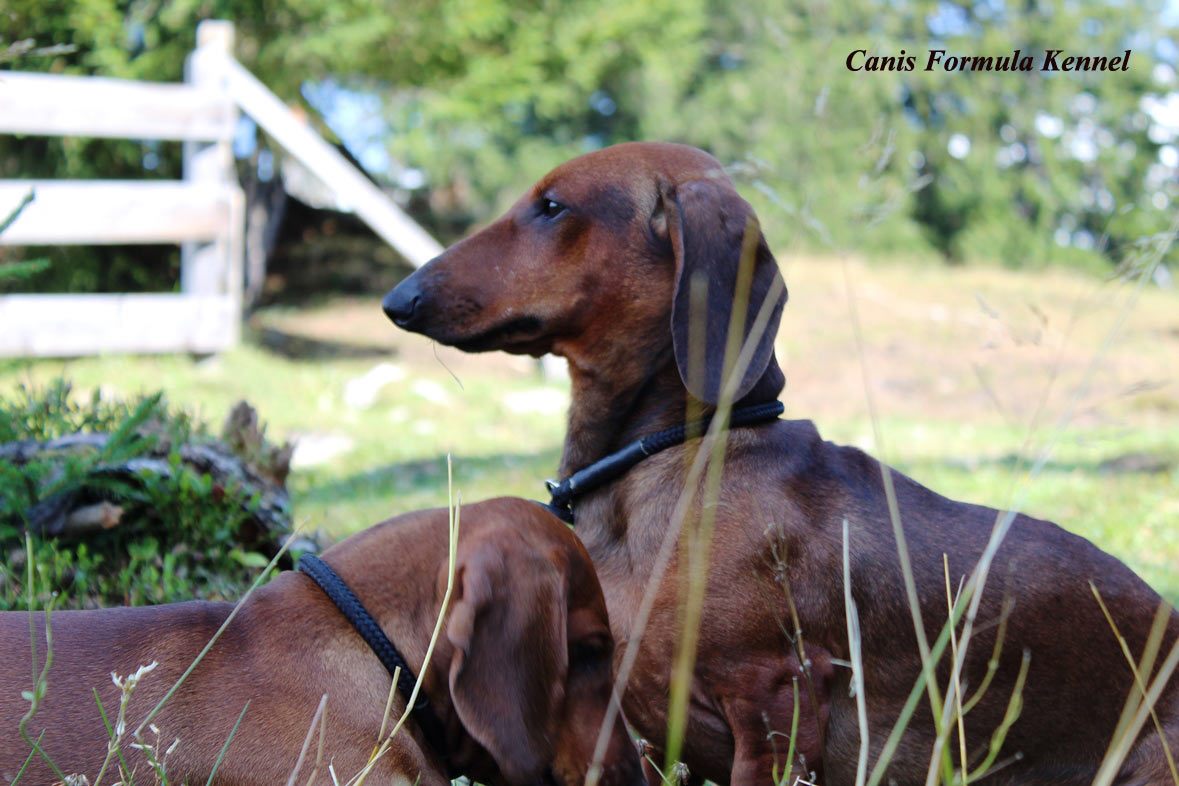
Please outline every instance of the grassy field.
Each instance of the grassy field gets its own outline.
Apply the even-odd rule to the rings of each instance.
[[[944,495],[995,506],[1015,505],[1029,514],[1053,519],[1122,558],[1174,601],[1179,595],[1179,294],[1063,273],[1015,273],[994,269],[865,265],[856,259],[782,259],[791,295],[778,340],[779,359],[787,373],[786,417],[814,419],[828,440],[858,444]],[[568,399],[567,382],[543,378],[533,361],[501,355],[466,356],[397,330],[383,318],[375,298],[331,301],[301,310],[271,308],[254,316],[244,345],[217,357],[122,357],[0,362],[0,395],[20,383],[43,384],[64,373],[81,392],[97,387],[113,396],[163,388],[169,399],[219,424],[231,405],[243,397],[257,407],[272,437],[299,441],[290,483],[297,520],[340,536],[402,511],[446,503],[446,454],[454,456],[455,485],[467,501],[505,493],[539,498],[557,463]]]

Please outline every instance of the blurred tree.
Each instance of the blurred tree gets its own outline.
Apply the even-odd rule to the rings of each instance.
[[[1092,264],[1102,254],[1119,260],[1136,242],[1166,229],[1179,195],[1179,127],[1161,108],[1175,95],[1177,50],[1163,20],[1163,0],[1123,3],[1110,0],[892,0],[884,6],[876,2],[660,0],[639,4],[618,0],[282,0],[9,0],[0,14],[0,48],[15,40],[77,45],[76,53],[18,59],[14,67],[167,80],[179,79],[200,18],[230,18],[237,24],[237,56],[286,101],[313,104],[346,142],[355,132],[348,109],[377,96],[379,121],[364,144],[383,151],[384,159],[353,150],[360,161],[378,161],[374,175],[409,193],[447,235],[490,217],[540,174],[568,156],[627,139],[668,139],[706,147],[732,168],[763,216],[772,243],[965,260],[990,257],[1014,266],[1059,262]],[[177,176],[180,146],[125,142],[0,138],[2,176]],[[931,48],[953,56],[1022,53],[1035,59],[1032,72],[925,70]],[[1129,70],[1114,72],[1040,72],[1046,48],[1068,55],[1133,55]],[[913,71],[851,71],[844,63],[857,48],[875,56],[914,57]]]

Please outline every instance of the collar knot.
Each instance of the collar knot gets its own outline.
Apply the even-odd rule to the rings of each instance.
[[[574,524],[573,503],[575,499],[619,477],[642,460],[666,449],[683,443],[687,438],[699,436],[705,433],[713,418],[712,414],[706,418],[669,428],[644,437],[575,472],[563,481],[547,480],[546,485],[551,497],[550,503],[540,503],[567,523]],[[729,429],[772,421],[784,412],[784,404],[775,400],[751,405],[733,410],[730,417]]]

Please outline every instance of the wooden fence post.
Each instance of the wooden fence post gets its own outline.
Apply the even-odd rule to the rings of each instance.
[[[185,243],[181,249],[181,291],[190,295],[228,295],[232,305],[231,343],[236,343],[240,333],[242,278],[242,255],[244,251],[244,199],[238,187],[232,148],[232,131],[227,135],[212,142],[185,141],[183,149],[183,177],[186,182],[224,188],[231,194],[228,221],[213,243]],[[234,32],[232,22],[206,19],[198,25],[196,47],[185,64],[185,81],[195,87],[213,90],[223,95],[228,111],[237,119],[237,107],[227,90],[224,64],[232,55]]]

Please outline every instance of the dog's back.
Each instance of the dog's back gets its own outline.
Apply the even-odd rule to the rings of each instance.
[[[52,660],[45,691],[37,712],[26,725],[27,734],[36,741],[44,730],[42,747],[63,774],[83,773],[93,777],[101,765],[108,737],[103,711],[113,729],[119,712],[121,690],[113,683],[112,672],[124,679],[148,664],[143,653],[171,654],[145,676],[133,692],[128,717],[138,723],[180,675],[229,613],[233,604],[194,601],[166,606],[54,612],[49,617],[51,648],[46,641],[44,612],[0,612],[0,717],[0,783],[13,779],[29,755],[30,747],[20,736],[15,722],[31,709],[21,692],[33,690],[34,676],[40,674],[50,649]],[[46,763],[34,754],[22,782],[45,783],[57,779]],[[30,618],[33,626],[37,660],[34,665],[30,643]],[[234,719],[229,717],[227,733]]]

